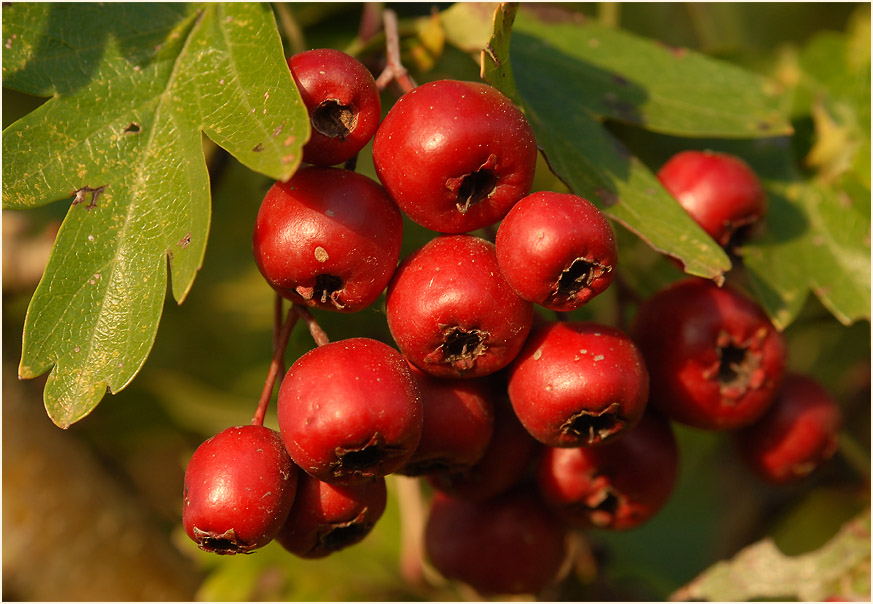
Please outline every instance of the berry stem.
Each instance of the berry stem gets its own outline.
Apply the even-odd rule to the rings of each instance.
[[[297,304],[293,304],[293,310],[306,324],[315,342],[319,347],[329,343],[330,341],[325,331],[320,326],[307,308]]]
[[[393,10],[387,9],[383,13],[383,24],[386,40],[386,67],[376,80],[376,84],[380,91],[384,90],[392,81],[397,83],[405,94],[418,86],[401,63],[397,15]]]
[[[284,367],[284,355],[291,332],[299,317],[292,307],[288,312],[283,325],[274,337],[274,344],[273,355],[267,377],[260,397],[255,415],[251,421],[252,425],[262,426],[275,384]],[[281,300],[276,305],[281,311]]]
[[[400,560],[401,574],[410,585],[421,586],[431,582],[426,575],[427,570],[423,563],[424,549],[423,541],[427,516],[425,503],[421,491],[419,481],[415,478],[398,475],[393,475],[398,499],[401,519],[401,551]]]
[[[307,48],[302,30],[285,2],[277,2],[272,4],[277,16],[283,32],[290,46],[292,55],[302,52]]]

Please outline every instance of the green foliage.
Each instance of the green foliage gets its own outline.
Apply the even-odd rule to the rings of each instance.
[[[50,100],[3,132],[3,208],[24,209],[74,197],[48,266],[29,308],[19,374],[30,379],[54,367],[45,390],[45,404],[53,421],[64,428],[89,413],[108,389],[117,393],[140,371],[154,340],[163,305],[168,261],[174,296],[179,303],[186,297],[204,257],[210,222],[210,191],[201,138],[203,132],[250,168],[274,178],[288,178],[297,168],[309,128],[304,108],[287,69],[271,11],[265,5],[247,4],[182,5],[119,4],[106,6],[61,4],[22,4],[4,9],[3,38],[10,41],[3,56],[4,85],[35,95],[53,95]]]

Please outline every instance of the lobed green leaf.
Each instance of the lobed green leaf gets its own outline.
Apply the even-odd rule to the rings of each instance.
[[[108,389],[116,393],[132,380],[145,361],[155,337],[163,305],[169,267],[174,298],[183,301],[203,260],[210,223],[210,190],[201,136],[204,132],[245,165],[274,179],[288,179],[299,166],[302,146],[310,135],[307,114],[288,70],[273,17],[268,5],[245,3],[190,5],[132,4],[17,4],[4,8],[3,38],[11,41],[11,52],[3,55],[4,84],[32,94],[53,94],[51,99],[3,132],[3,209],[25,209],[72,197],[71,207],[60,230],[48,266],[28,308],[19,375],[29,379],[52,369],[43,396],[52,421],[65,428],[88,414]]]

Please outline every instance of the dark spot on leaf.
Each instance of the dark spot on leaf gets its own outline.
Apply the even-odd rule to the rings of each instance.
[[[617,74],[614,74],[612,78],[613,82],[616,84],[620,85],[625,86],[629,84],[629,81],[625,78]]]
[[[181,240],[176,244],[183,249],[184,249],[190,244],[191,240],[191,234],[190,232],[183,236]]]
[[[758,125],[758,129],[761,131],[769,131],[771,128],[771,124],[767,122],[760,122]]]
[[[131,134],[140,133],[142,129],[140,125],[135,122],[131,122],[125,129],[124,131],[126,134],[129,133]]]
[[[262,144],[260,143],[258,143],[252,150],[257,153],[258,152],[262,152],[264,148]]]
[[[86,198],[90,195],[90,201],[86,208],[89,211],[97,205],[97,199],[103,192],[106,186],[105,185],[95,188],[86,185],[86,186],[79,189],[74,192],[74,199],[71,205],[74,206],[84,202]]]

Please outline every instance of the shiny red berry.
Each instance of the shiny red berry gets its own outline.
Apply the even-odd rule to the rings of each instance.
[[[399,473],[414,476],[436,472],[451,472],[464,470],[481,459],[492,436],[494,419],[491,384],[486,378],[460,379],[445,379],[435,378],[411,366],[411,370],[421,392],[423,411],[423,427],[421,440],[414,454]]]
[[[541,458],[537,472],[538,484],[544,499],[572,526],[621,530],[634,528],[646,522],[664,506],[674,489],[678,472],[678,450],[671,424],[663,416],[648,411],[636,426],[618,439],[599,447],[546,448]]]
[[[276,537],[276,541],[293,554],[306,559],[321,558],[360,542],[368,535],[385,510],[387,499],[385,478],[376,478],[357,485],[345,486],[329,484],[303,473],[301,477],[293,507],[285,523]]]
[[[699,279],[685,279],[662,290],[641,304],[630,333],[642,352],[651,377],[651,403],[672,419],[701,429],[731,429],[749,425],[760,417],[774,400],[782,381],[786,360],[786,346],[782,337],[756,302],[728,286],[720,288],[710,281]]]
[[[496,237],[497,258],[504,275],[521,297],[555,311],[570,311],[582,306],[607,288],[614,279],[617,262],[617,248],[612,227],[598,208],[584,198],[570,194],[550,192],[536,192],[520,200],[509,212],[500,224]]]
[[[493,434],[480,460],[470,467],[459,471],[445,471],[428,474],[426,478],[433,488],[457,498],[481,501],[508,491],[526,478],[530,469],[541,446],[524,428],[518,420],[508,400],[503,399],[495,401]]]
[[[417,447],[421,436],[423,412],[418,388],[406,362],[396,350],[381,342],[367,338],[351,338],[323,345],[304,354],[291,366],[282,382],[278,396],[278,423],[287,449],[295,463],[312,476],[332,484],[355,484],[392,473],[405,465]]]
[[[310,139],[303,148],[303,162],[322,166],[331,166],[343,163],[355,156],[374,136],[381,118],[381,104],[379,91],[373,77],[364,65],[350,55],[334,49],[316,49],[297,53],[288,59],[288,65],[310,117],[312,130]]]
[[[207,440],[196,449],[186,469],[184,481],[183,524],[186,533],[203,550],[220,554],[246,553],[266,545],[275,537],[288,515],[295,497],[298,477],[298,470],[287,453],[282,439],[276,431],[258,425],[246,425],[228,428]]]
[[[278,182],[268,191],[259,210],[253,236],[253,251],[257,265],[268,283],[284,297],[298,304],[341,312],[354,312],[365,308],[378,298],[391,278],[399,259],[403,225],[400,211],[375,181],[354,172],[333,168],[306,167],[300,170],[287,182]]]
[[[659,180],[695,221],[714,239],[723,247],[728,247],[732,240],[742,236],[744,231],[761,219],[766,211],[766,195],[758,176],[743,160],[730,154],[705,151],[684,151],[672,157],[658,172]]]
[[[374,138],[373,159],[377,176],[400,207],[414,222],[432,230],[445,233],[464,233],[492,224],[500,220],[516,202],[529,192],[535,172],[537,149],[533,132],[520,110],[506,97],[494,88],[484,83],[441,80],[421,85],[401,97],[384,118]]]
[[[509,369],[508,393],[516,414],[526,429],[540,442],[555,447],[570,447],[605,443],[619,436],[634,425],[642,415],[648,401],[649,377],[642,355],[630,338],[617,328],[588,322],[548,322],[534,328],[524,347]]]
[[[802,479],[832,457],[836,450],[842,419],[840,407],[820,383],[808,377],[797,374],[788,374],[775,401],[761,418],[736,434],[736,443],[743,459],[764,480],[777,484],[786,483]]]
[[[445,577],[466,583],[483,594],[536,594],[556,580],[566,555],[565,532],[561,525],[534,494],[523,491],[514,491],[495,498],[477,502],[457,499],[438,492],[433,498],[425,533],[425,549],[430,562]]]
[[[518,296],[500,272],[493,244],[480,238],[468,235],[443,235],[433,239],[404,260],[398,268],[387,289],[387,319],[390,332],[404,356],[420,369],[436,377],[480,377],[493,373],[509,364],[521,348],[529,332],[533,317],[533,305]]]

